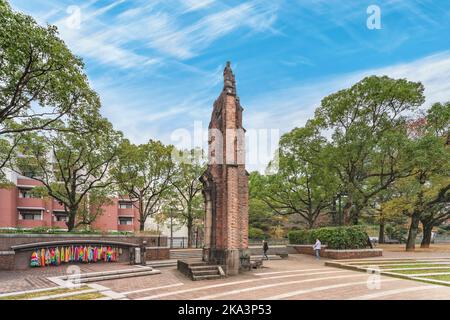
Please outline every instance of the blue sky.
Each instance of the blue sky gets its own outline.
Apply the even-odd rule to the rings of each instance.
[[[207,126],[213,102],[222,88],[222,71],[226,61],[231,59],[238,85],[238,93],[245,111],[244,120],[246,128],[279,128],[282,133],[306,122],[325,95],[346,87],[370,74],[384,74],[423,82],[426,87],[427,105],[433,102],[450,100],[450,0],[297,0],[226,1],[212,0],[154,0],[10,0],[11,5],[17,10],[30,14],[41,24],[49,23],[58,25],[62,37],[73,51],[84,59],[91,84],[101,97],[104,115],[131,140],[139,144],[153,137],[170,144],[170,134],[177,128],[193,129],[194,121],[202,121]],[[367,9],[371,5],[378,5],[381,10],[381,30],[369,30],[366,25]],[[73,5],[78,6],[81,18],[79,26],[73,23]]]

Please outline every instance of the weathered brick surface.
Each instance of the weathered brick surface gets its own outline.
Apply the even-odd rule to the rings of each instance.
[[[0,270],[12,270],[14,269],[15,259],[15,255],[13,251],[0,251]]]
[[[170,248],[151,248],[147,247],[146,250],[146,259],[147,261],[154,260],[166,260],[170,259]]]
[[[206,206],[206,221],[212,219],[210,237],[206,241],[206,246],[204,256],[209,256],[209,260],[215,261],[221,264],[228,264],[227,259],[236,259],[236,250],[241,251],[247,249],[248,245],[248,174],[245,169],[244,159],[245,155],[244,132],[242,124],[242,115],[243,109],[236,94],[235,78],[228,63],[224,73],[224,87],[222,92],[215,102],[209,127],[210,131],[209,148],[209,162],[208,169],[202,177]],[[208,216],[208,207],[211,211]],[[236,266],[236,260],[232,265]]]
[[[337,250],[327,249],[325,244],[324,246],[323,244],[320,255],[325,258],[336,259],[355,259],[382,256],[384,250],[378,249],[373,249],[351,250]],[[312,245],[290,245],[289,248],[294,248],[297,253],[312,255],[315,255],[315,251],[313,250]]]

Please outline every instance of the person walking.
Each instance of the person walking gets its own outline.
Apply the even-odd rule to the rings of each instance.
[[[263,259],[265,256],[266,260],[270,260],[269,259],[267,255],[267,252],[269,248],[268,245],[267,241],[263,240]]]
[[[320,259],[321,243],[319,239],[316,239],[316,243],[314,244],[313,248],[315,251],[317,261],[318,260]]]

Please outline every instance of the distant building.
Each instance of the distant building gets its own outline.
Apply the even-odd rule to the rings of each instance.
[[[56,200],[50,197],[37,197],[30,192],[34,187],[42,185],[42,183],[34,179],[9,171],[6,178],[13,183],[12,187],[0,189],[0,228],[25,228],[48,227],[55,227],[67,229],[66,222],[68,218],[63,206]],[[127,231],[131,232],[139,230],[139,214],[138,209],[133,206],[130,200],[113,197],[111,205],[102,206],[103,212],[91,225],[92,228],[104,231]]]
[[[150,217],[146,220],[145,225],[145,230],[150,231],[157,231],[161,234],[170,238],[171,234],[175,237],[180,238],[187,238],[188,236],[188,231],[186,226],[177,224],[178,223],[174,223],[172,228],[172,232],[171,233],[170,223],[169,221],[162,223],[158,223],[152,218]]]

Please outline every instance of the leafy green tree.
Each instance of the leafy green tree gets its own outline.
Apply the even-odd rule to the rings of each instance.
[[[450,102],[445,103],[436,103],[428,110],[421,125],[414,127],[415,131],[419,131],[422,136],[416,135],[421,139],[426,141],[430,140],[436,143],[428,143],[423,146],[428,149],[422,151],[430,154],[428,168],[430,175],[429,183],[432,187],[430,193],[434,196],[425,206],[424,211],[420,217],[420,221],[423,227],[423,236],[421,244],[422,249],[430,247],[432,231],[435,226],[438,226],[450,218],[450,148]],[[423,163],[422,168],[427,164]]]
[[[173,157],[175,164],[175,170],[171,180],[171,184],[175,192],[175,195],[178,200],[178,204],[180,216],[180,220],[184,221],[188,231],[188,248],[192,247],[194,236],[194,223],[202,218],[204,214],[204,205],[201,192],[204,187],[199,179],[206,169],[206,159],[202,149],[193,149],[179,152],[175,151]]]
[[[404,79],[397,80],[386,77],[371,76],[366,78],[349,88],[342,90],[323,99],[320,107],[316,110],[314,123],[322,129],[332,132],[331,141],[327,149],[328,166],[334,169],[340,178],[343,191],[347,196],[343,210],[346,223],[357,224],[361,210],[367,206],[370,199],[387,188],[397,179],[411,174],[409,167],[400,167],[404,153],[400,152],[407,137],[404,127],[406,113],[415,111],[424,101],[424,88],[422,84],[408,81]]]
[[[336,193],[337,183],[336,176],[326,166],[323,158],[326,141],[315,127],[309,124],[303,128],[297,128],[284,135],[280,141],[278,172],[272,175],[264,176],[255,175],[251,183],[258,189],[257,196],[263,201],[276,213],[280,215],[287,215],[298,214],[303,218],[308,228],[313,228],[320,214],[325,213],[330,207]]]
[[[388,210],[400,212],[408,216],[410,220],[406,250],[410,251],[415,249],[415,243],[421,220],[424,226],[424,239],[423,246],[427,246],[431,237],[431,231],[434,225],[444,220],[448,214],[448,201],[450,196],[449,191],[450,187],[448,178],[450,174],[450,156],[448,146],[444,143],[444,139],[431,134],[427,134],[419,136],[413,136],[405,146],[405,160],[409,166],[413,168],[413,174],[407,178],[401,179],[396,182],[394,186],[396,191],[392,200],[388,201],[386,206]]]
[[[21,172],[34,172],[32,178],[42,183],[44,187],[40,188],[44,194],[52,197],[62,204],[68,216],[67,226],[70,231],[82,225],[90,225],[101,212],[99,208],[108,201],[104,190],[111,186],[112,182],[108,176],[108,172],[118,155],[118,147],[122,138],[122,133],[114,131],[111,124],[97,113],[91,112],[85,115],[76,117],[65,123],[57,121],[58,130],[53,132],[29,133],[25,134],[19,149],[22,155],[10,166]],[[73,131],[73,126],[80,128],[81,122],[90,129],[81,134]]]
[[[274,214],[272,210],[265,202],[260,199],[253,197],[250,193],[249,204],[249,227],[252,227],[261,230],[268,236],[270,232],[270,228],[274,225]]]
[[[164,200],[171,188],[171,180],[175,172],[174,164],[171,158],[173,146],[165,146],[160,141],[150,140],[147,144],[135,145],[125,140],[120,147],[118,159],[111,170],[111,174],[117,186],[120,193],[129,197],[133,204],[139,210],[139,216],[140,230],[144,232],[145,224],[147,218],[159,212],[164,204]]]
[[[14,154],[18,146],[22,141],[24,133],[40,130],[58,129],[57,122],[65,116],[78,113],[80,108],[86,105],[97,104],[97,96],[90,88],[86,77],[82,70],[84,66],[81,60],[72,54],[65,44],[59,37],[55,26],[49,26],[43,27],[37,24],[32,17],[13,11],[5,0],[0,0],[0,173]]]

